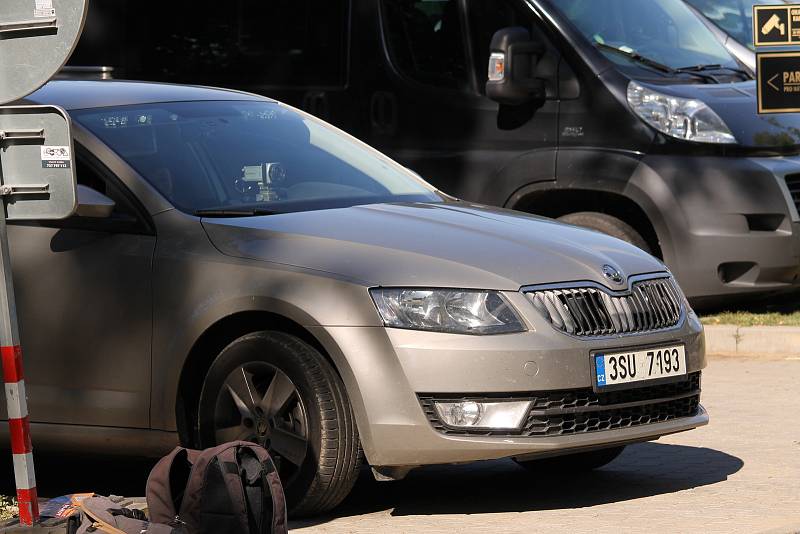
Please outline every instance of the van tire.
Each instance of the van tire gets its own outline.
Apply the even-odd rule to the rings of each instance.
[[[615,460],[624,450],[625,446],[614,447],[580,453],[576,453],[560,456],[535,460],[520,461],[515,459],[516,463],[533,473],[538,474],[552,474],[575,473],[585,472],[600,468]]]
[[[558,218],[559,221],[569,224],[595,230],[627,242],[647,252],[652,254],[652,249],[641,235],[631,226],[625,222],[617,218],[607,214],[596,212],[579,212],[568,214]]]
[[[350,493],[360,472],[362,452],[354,415],[344,384],[332,366],[320,352],[298,337],[275,331],[261,331],[242,336],[231,343],[214,360],[204,382],[199,403],[197,442],[202,449],[218,444],[217,423],[219,400],[227,388],[226,384],[234,372],[265,369],[265,380],[253,373],[250,383],[265,389],[264,383],[270,383],[270,372],[283,374],[295,389],[294,402],[299,402],[300,408],[295,408],[305,415],[306,454],[300,466],[294,466],[290,480],[282,480],[290,516],[297,517],[318,515],[333,509]],[[260,439],[257,435],[238,438],[259,443],[270,449],[270,434]],[[258,389],[255,398],[260,399],[265,392]],[[265,417],[263,410],[258,417]]]

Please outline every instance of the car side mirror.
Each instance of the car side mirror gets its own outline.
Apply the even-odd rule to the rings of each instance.
[[[101,193],[85,185],[77,185],[77,207],[75,215],[82,217],[93,218],[110,218],[115,207],[115,203],[112,199]]]
[[[533,100],[544,100],[546,96],[545,80],[534,77],[537,64],[546,51],[544,44],[533,39],[527,29],[520,27],[510,27],[498,30],[493,36],[490,47],[489,71],[486,86],[486,93],[489,98],[503,105],[517,106],[525,104]]]

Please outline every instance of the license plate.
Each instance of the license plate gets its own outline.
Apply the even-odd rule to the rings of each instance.
[[[683,345],[676,345],[631,351],[610,353],[595,353],[596,384],[600,388],[622,384],[627,384],[685,375],[686,371],[686,364],[685,349]]]

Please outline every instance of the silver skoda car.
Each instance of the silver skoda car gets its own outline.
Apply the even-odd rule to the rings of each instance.
[[[434,189],[421,178],[343,132],[284,104],[248,94],[207,88],[110,81],[54,81],[28,98],[29,103],[60,105],[73,117],[79,196],[78,214],[66,220],[16,223],[9,228],[35,447],[157,455],[180,442],[197,448],[241,438],[264,444],[276,458],[295,515],[318,513],[335,507],[350,491],[363,462],[381,479],[398,479],[417,466],[511,457],[530,470],[596,468],[614,459],[626,445],[705,425],[709,418],[699,403],[701,370],[705,365],[702,327],[663,263],[632,246],[607,236],[520,213],[464,203]]]

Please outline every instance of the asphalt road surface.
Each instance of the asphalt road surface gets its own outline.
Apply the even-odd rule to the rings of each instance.
[[[428,533],[433,534],[563,532],[800,532],[800,359],[762,359],[712,358],[703,378],[703,403],[711,415],[711,424],[701,429],[667,437],[658,441],[629,447],[618,459],[601,470],[578,476],[536,477],[507,460],[457,466],[439,466],[416,470],[405,481],[377,483],[365,470],[352,495],[330,516],[291,523],[293,533]],[[40,494],[50,496],[76,491],[141,495],[151,461],[40,456],[36,459]],[[14,494],[9,458],[0,470],[0,493]]]

